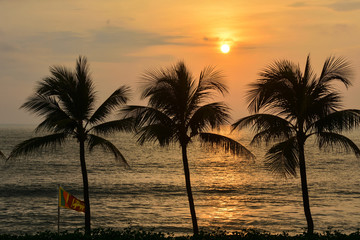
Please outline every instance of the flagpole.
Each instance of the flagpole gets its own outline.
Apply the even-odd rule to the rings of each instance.
[[[57,225],[58,231],[58,235],[60,232],[60,208],[59,204],[60,200],[60,193],[59,195],[60,188],[60,184],[58,184],[57,192],[58,198],[58,204],[57,202],[58,208],[58,227]]]

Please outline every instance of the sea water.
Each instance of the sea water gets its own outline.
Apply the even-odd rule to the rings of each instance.
[[[163,148],[150,142],[140,146],[131,134],[119,133],[108,137],[121,151],[131,167],[126,168],[114,160],[111,154],[96,149],[91,153],[86,152],[90,194],[92,227],[120,229],[132,227],[177,234],[191,234],[192,227],[186,192],[180,148],[176,145]],[[264,167],[264,155],[269,146],[264,145],[256,146],[249,145],[252,136],[249,131],[235,132],[231,136],[249,148],[256,156],[255,161],[228,155],[219,150],[208,151],[195,140],[190,146],[188,154],[194,198],[199,227],[206,232],[219,229],[231,232],[249,228],[268,231],[275,233],[287,232],[291,234],[297,234],[305,231],[306,223],[302,205],[301,185],[299,177],[285,179],[277,177]],[[82,200],[82,180],[79,157],[78,143],[72,138],[67,143],[58,148],[45,150],[39,154],[22,157],[12,161],[0,163],[0,233],[22,234],[43,231],[57,231],[58,217],[58,185]],[[315,143],[310,139],[306,146],[306,154],[310,202],[316,231],[321,232],[331,229],[346,232],[354,232],[360,228],[360,159],[336,149],[326,152],[318,150]],[[0,130],[0,149],[6,156],[17,143],[34,136],[34,126],[21,126],[1,125]],[[60,231],[71,231],[84,227],[84,214],[69,209],[60,209]],[[360,146],[360,135],[356,131],[348,135]]]

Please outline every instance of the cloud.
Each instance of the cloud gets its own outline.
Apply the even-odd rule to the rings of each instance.
[[[26,48],[37,48],[35,49],[43,48],[47,49],[55,53],[67,53],[75,51],[73,50],[78,50],[82,46],[86,45],[86,37],[82,34],[70,31],[61,31],[57,32],[41,32],[30,36],[24,39],[22,42]]]
[[[360,10],[360,1],[338,1],[334,3],[326,6],[336,11],[342,11],[340,12],[347,11],[353,11]]]
[[[189,37],[180,35],[166,35],[140,30],[133,30],[117,27],[111,27],[107,26],[102,28],[93,30],[88,33],[86,51],[90,52],[97,56],[98,59],[103,59],[105,57],[114,61],[132,61],[141,58],[150,57],[148,53],[144,53],[147,48],[162,46],[192,46],[197,44]],[[152,57],[166,58],[167,59],[171,56],[167,55],[157,56],[157,52]]]
[[[0,49],[3,53],[12,51],[20,54],[37,55],[40,53],[50,56],[55,55],[59,58],[73,56],[77,54],[92,55],[100,59],[108,58],[112,61],[118,61],[133,60],[150,55],[142,56],[141,52],[148,48],[158,46],[194,46],[199,45],[191,37],[178,35],[170,35],[162,34],[140,30],[127,29],[119,27],[106,26],[101,28],[90,30],[85,32],[63,31],[36,32],[28,34],[24,33],[20,33],[15,36],[8,36],[0,41]]]
[[[17,49],[13,44],[6,43],[8,42],[2,42],[1,40],[0,45],[0,51],[2,54],[7,53],[13,52],[18,50]]]
[[[295,3],[288,5],[291,7],[303,7],[307,6],[307,3],[305,2],[295,2]]]
[[[90,32],[91,36],[90,37],[95,44],[113,44],[133,48],[140,48],[149,46],[160,45],[184,45],[184,42],[182,40],[185,38],[182,36],[178,36],[162,35],[150,32],[143,31],[139,30],[132,30],[116,27],[106,27],[104,28],[95,30]]]
[[[331,4],[321,5],[310,5],[305,1],[298,1],[300,2],[295,2],[287,6],[296,8],[307,7],[324,7],[329,8],[336,11],[342,12],[349,11],[353,11],[360,10],[360,1],[335,1],[335,2]]]
[[[349,24],[318,24],[316,25],[310,25],[305,27],[310,30],[311,30],[315,33],[322,34],[320,35],[327,36],[336,37],[336,39],[337,41],[345,36],[351,36],[354,31],[354,26]]]
[[[212,37],[205,37],[207,36],[203,37],[203,40],[207,42],[217,42],[221,39],[217,37],[210,38]]]

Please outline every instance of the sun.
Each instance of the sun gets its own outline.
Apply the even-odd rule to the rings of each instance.
[[[230,46],[227,44],[223,44],[221,47],[221,52],[226,54],[227,53],[230,51]]]

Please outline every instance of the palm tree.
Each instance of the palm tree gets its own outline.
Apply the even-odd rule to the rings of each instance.
[[[47,132],[48,135],[32,138],[24,141],[15,146],[10,154],[9,159],[16,157],[23,154],[28,154],[42,149],[48,147],[54,147],[58,145],[62,145],[67,138],[76,138],[79,144],[80,161],[83,181],[83,190],[85,206],[85,230],[88,235],[91,231],[90,222],[90,208],[88,184],[88,180],[85,157],[85,142],[87,142],[87,146],[90,152],[96,147],[100,147],[114,155],[115,159],[127,164],[126,160],[117,147],[99,135],[104,135],[112,133],[116,131],[125,131],[130,130],[131,122],[127,119],[109,121],[105,122],[106,118],[115,110],[127,102],[128,98],[129,88],[124,86],[117,89],[95,110],[95,102],[96,98],[92,79],[89,72],[89,66],[86,58],[81,56],[77,59],[75,71],[60,66],[50,67],[51,75],[39,82],[35,94],[28,98],[27,101],[20,107],[45,118],[36,128],[36,132],[43,130]]]
[[[319,77],[315,75],[311,67],[310,59],[308,55],[304,72],[302,73],[299,66],[287,60],[275,62],[260,73],[260,77],[256,83],[251,84],[248,94],[248,109],[254,114],[238,120],[232,125],[233,129],[251,126],[256,133],[251,143],[259,143],[263,141],[270,143],[277,141],[267,152],[265,158],[265,164],[270,170],[283,176],[296,176],[297,167],[300,171],[304,211],[307,222],[308,233],[312,234],[314,227],[310,209],[306,172],[306,165],[304,149],[306,140],[314,136],[319,149],[336,146],[348,151],[353,151],[358,158],[360,154],[360,149],[348,138],[340,134],[346,130],[350,130],[359,125],[360,121],[360,110],[352,109],[341,110],[341,99],[340,92],[335,88],[334,83],[339,82],[347,87],[351,85],[350,76],[350,64],[342,58],[330,57],[326,59]]]
[[[222,146],[228,152],[238,155],[243,155],[251,158],[254,155],[239,143],[227,137],[206,131],[213,129],[218,129],[224,124],[229,123],[229,108],[222,102],[205,103],[205,101],[212,97],[217,93],[225,94],[227,90],[226,86],[222,83],[222,76],[219,71],[215,71],[212,67],[205,68],[200,74],[198,81],[193,77],[183,62],[180,62],[175,65],[166,69],[155,70],[146,72],[143,76],[145,82],[143,88],[142,99],[148,99],[148,106],[128,106],[126,110],[127,115],[135,119],[135,124],[138,128],[138,142],[143,145],[145,141],[159,142],[160,146],[165,146],[171,143],[179,143],[182,151],[182,156],[185,178],[186,187],[193,227],[194,234],[198,234],[198,227],[191,186],[190,175],[187,152],[188,145],[195,136],[199,136],[202,143],[210,143],[211,147]]]

